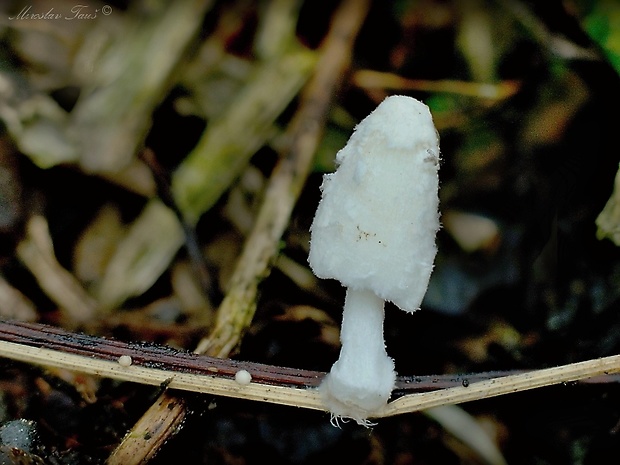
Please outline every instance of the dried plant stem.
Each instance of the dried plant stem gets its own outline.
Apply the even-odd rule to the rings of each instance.
[[[606,357],[570,364],[481,381],[464,386],[404,396],[388,404],[379,416],[390,416],[407,412],[413,412],[443,405],[455,404],[494,397],[562,383],[567,383],[602,375],[607,375],[620,372],[620,355]]]
[[[208,375],[170,371],[133,364],[127,367],[121,365],[118,361],[106,360],[23,345],[0,340],[0,355],[15,360],[43,366],[77,370],[84,373],[148,385],[163,386],[172,389],[229,397],[321,410],[323,409],[317,391],[313,389],[264,384],[253,382],[246,386],[236,382],[234,376]],[[174,395],[158,399],[157,405],[164,408],[159,410],[168,412],[171,406],[179,407],[185,403]],[[145,430],[138,430],[134,427],[135,437],[144,437]]]
[[[215,327],[211,335],[200,342],[195,352],[225,357],[236,347],[252,319],[256,308],[258,284],[269,272],[270,268],[278,253],[278,244],[288,224],[291,212],[304,184],[311,165],[313,155],[319,141],[333,94],[349,64],[354,40],[369,8],[369,0],[345,0],[336,12],[333,22],[321,50],[321,56],[315,68],[315,72],[302,96],[300,108],[292,122],[287,134],[290,139],[289,149],[274,170],[253,230],[247,240],[231,281],[229,290],[217,313]],[[176,401],[167,391],[143,416],[108,459],[108,465],[144,463],[154,454],[156,449],[181,423],[186,413],[182,400]]]
[[[222,373],[214,366],[211,374],[184,372],[149,367],[138,363],[124,367],[117,361],[5,341],[0,341],[0,356],[23,362],[44,366],[75,370],[90,374],[149,385],[161,385],[174,389],[317,410],[325,410],[317,390],[312,387],[296,387],[284,384],[269,384],[260,380],[260,371],[265,366],[240,364],[239,368],[248,369],[258,380],[242,386],[234,380],[234,373],[223,368]],[[463,403],[562,383],[566,383],[620,372],[620,354],[556,367],[509,375],[475,382],[468,385],[405,395],[391,402],[376,417],[386,417],[418,411],[440,406]],[[150,417],[147,424],[137,424],[145,428],[133,427],[134,438],[146,441],[154,422],[171,433],[177,423],[168,421],[162,412],[184,413],[184,400],[171,395],[160,396],[157,404],[160,408],[154,410],[160,416]],[[159,438],[156,443],[161,443],[164,438]]]
[[[247,240],[231,280],[230,289],[219,309],[214,331],[199,343],[196,352],[221,357],[226,356],[235,348],[254,315],[259,282],[268,272],[278,253],[279,242],[288,224],[292,210],[307,178],[315,151],[321,137],[333,94],[349,65],[354,39],[367,13],[369,1],[344,1],[337,13],[329,33],[325,40],[315,73],[303,93],[299,109],[289,127],[285,139],[290,141],[288,148],[273,172],[253,230]]]
[[[56,258],[46,219],[39,215],[34,215],[28,222],[26,227],[27,235],[19,244],[17,248],[17,255],[21,262],[29,269],[45,292],[59,307],[67,325],[81,324],[92,320],[97,311],[97,303],[81,286],[71,273],[61,266]]]
[[[402,91],[413,91],[436,92],[451,93],[459,95],[496,100],[500,100],[511,97],[519,90],[520,84],[518,81],[505,81],[498,83],[486,83],[451,80],[441,80],[435,81],[431,80],[411,79],[405,78],[396,74],[371,70],[359,70],[353,74],[351,81],[356,85],[365,89],[374,89],[378,88]]]

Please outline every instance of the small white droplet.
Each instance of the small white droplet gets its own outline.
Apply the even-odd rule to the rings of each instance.
[[[132,360],[131,356],[127,355],[123,355],[118,358],[118,363],[123,367],[128,367],[132,365]]]
[[[251,383],[252,377],[250,373],[246,370],[242,369],[242,370],[237,371],[235,375],[235,380],[238,384],[243,385],[248,385]]]

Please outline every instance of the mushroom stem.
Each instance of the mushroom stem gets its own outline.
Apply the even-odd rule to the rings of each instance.
[[[348,287],[344,307],[340,338],[342,345],[339,359],[335,363],[320,387],[321,393],[326,404],[334,416],[351,418],[360,424],[367,424],[367,418],[385,406],[395,383],[396,374],[394,370],[394,362],[386,353],[383,335],[384,301],[373,292],[365,289],[359,290]]]

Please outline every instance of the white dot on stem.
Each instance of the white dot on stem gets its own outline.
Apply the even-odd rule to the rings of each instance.
[[[242,370],[237,371],[235,375],[235,380],[238,384],[243,385],[248,385],[251,383],[252,377],[250,373],[246,370],[242,369]]]
[[[123,355],[118,358],[118,363],[123,367],[128,367],[132,365],[132,360],[131,356],[127,355]]]

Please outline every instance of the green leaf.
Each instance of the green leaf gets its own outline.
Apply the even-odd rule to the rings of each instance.
[[[620,4],[615,0],[605,0],[598,2],[594,2],[593,8],[586,16],[583,22],[585,30],[590,36],[601,48],[616,71],[620,74]]]

